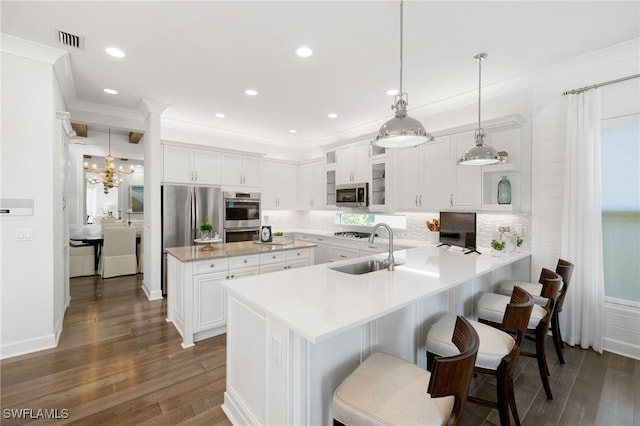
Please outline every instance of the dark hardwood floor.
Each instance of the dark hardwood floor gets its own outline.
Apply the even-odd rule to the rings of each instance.
[[[71,304],[65,317],[64,330],[57,348],[0,361],[2,425],[27,424],[119,425],[133,424],[162,425],[186,424],[201,425],[230,424],[221,409],[225,386],[226,344],[224,335],[197,343],[194,348],[182,350],[180,337],[171,324],[166,323],[166,300],[149,302],[140,288],[140,277],[129,276],[104,280],[97,276],[71,279]],[[568,347],[565,352],[566,366],[559,365],[549,337],[548,352],[554,401],[546,401],[534,359],[521,358],[515,383],[517,404],[523,425],[640,425],[640,361],[608,353],[599,355],[592,351]],[[467,403],[463,421],[465,425],[499,425],[497,411]],[[11,410],[29,409],[35,418],[39,409],[58,409],[58,420],[30,419],[9,419]],[[475,378],[471,389],[477,394],[493,396],[496,388],[491,379]]]

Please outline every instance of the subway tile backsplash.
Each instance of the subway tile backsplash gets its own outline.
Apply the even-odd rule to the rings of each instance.
[[[362,227],[340,225],[336,224],[336,211],[297,211],[289,210],[285,211],[270,210],[262,212],[264,216],[268,218],[268,222],[274,231],[293,229],[315,229],[323,231],[333,232],[349,230],[362,231]],[[520,231],[524,240],[522,249],[530,252],[531,234],[531,214],[506,214],[478,213],[477,218],[477,245],[486,247],[490,245],[491,240],[499,236],[498,227],[508,226],[513,230]],[[435,237],[426,227],[425,222],[439,217],[439,212],[432,213],[406,213],[407,225],[406,230],[394,230],[394,237],[402,239],[428,240],[433,241]]]

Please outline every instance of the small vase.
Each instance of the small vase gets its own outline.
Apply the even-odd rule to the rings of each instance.
[[[211,239],[211,231],[209,230],[204,230],[206,231],[201,231],[201,239],[203,240],[207,240]]]
[[[491,251],[492,256],[497,257],[502,256],[503,254],[503,250],[499,250],[493,249]]]
[[[511,204],[511,184],[509,180],[508,180],[506,176],[502,176],[502,178],[498,184],[498,188],[497,197],[498,204]]]

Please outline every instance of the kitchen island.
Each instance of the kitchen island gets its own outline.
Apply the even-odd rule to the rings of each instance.
[[[494,283],[503,278],[528,280],[530,276],[530,255],[526,253],[512,253],[493,258],[490,254],[465,254],[459,249],[430,246],[394,252],[397,261],[401,263],[393,272],[384,270],[358,275],[347,274],[333,269],[338,266],[361,262],[368,259],[384,259],[387,254],[383,254],[258,277],[253,277],[225,283],[227,294],[227,384],[223,409],[234,425],[275,425],[332,424],[331,403],[333,392],[343,379],[371,354],[378,351],[389,353],[426,367],[425,342],[428,329],[442,314],[448,312],[473,317],[475,304],[480,292],[491,291]],[[480,248],[481,252],[490,253],[489,249]]]
[[[245,277],[298,268],[313,265],[315,244],[297,241],[278,244],[243,242],[213,244],[209,247],[197,246],[167,248],[167,321],[172,323],[183,338],[182,348],[191,347],[197,341],[224,333],[226,329],[226,295],[223,282]]]

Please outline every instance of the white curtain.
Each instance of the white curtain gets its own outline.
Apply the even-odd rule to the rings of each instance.
[[[593,89],[574,95],[570,95],[567,125],[567,144],[566,148],[561,257],[575,264],[575,269],[566,298],[561,320],[562,334],[565,341],[571,345],[579,345],[583,348],[591,347],[597,352],[602,353],[604,324],[604,284],[601,201],[601,97],[599,89]]]

